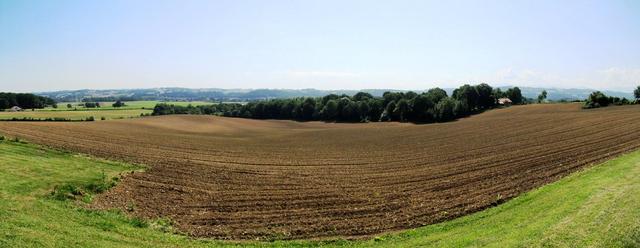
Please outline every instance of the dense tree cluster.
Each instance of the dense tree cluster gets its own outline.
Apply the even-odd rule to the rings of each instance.
[[[539,96],[538,94],[538,103],[542,103],[547,99],[547,95],[548,95],[546,90],[543,90]]]
[[[526,102],[526,100],[523,96],[520,89],[518,87],[514,87],[508,89],[504,92],[499,88],[494,89],[494,95],[498,98],[509,98],[512,102],[514,104],[522,104]]]
[[[100,108],[101,106],[99,102],[85,102],[84,105],[85,108]]]
[[[194,106],[192,105],[184,106],[162,103],[158,103],[154,108],[152,115],[160,115],[183,114],[196,114],[215,115],[236,116],[238,111],[243,106],[240,104],[235,104],[231,103],[227,104],[205,105]]]
[[[120,100],[117,100],[116,102],[112,104],[112,107],[117,108],[121,107],[126,106],[126,104]]]
[[[520,90],[516,87],[503,92],[486,84],[464,85],[454,90],[452,96],[448,96],[445,90],[438,88],[434,88],[420,94],[415,92],[385,92],[382,97],[375,97],[369,93],[359,92],[352,96],[331,94],[317,98],[301,97],[303,98],[276,99],[250,102],[244,105],[238,104],[221,104],[201,106],[182,106],[159,104],[154,108],[153,115],[178,114],[214,114],[235,117],[262,119],[286,119],[306,121],[317,120],[343,122],[396,121],[406,121],[423,123],[428,122],[441,122],[448,121],[493,108],[497,105],[497,99],[501,97],[509,97],[516,104],[520,104],[524,101]]]
[[[603,93],[599,91],[597,91],[590,94],[590,95],[585,102],[583,108],[588,108],[586,109],[592,108],[605,107],[611,105],[623,105],[634,104],[639,101],[631,101],[625,98],[623,98],[608,96]]]
[[[55,106],[57,107],[55,102],[53,99],[32,94],[26,93],[8,93],[0,92],[0,110],[8,109],[14,106],[17,106],[24,109],[28,109],[43,108],[47,106]]]

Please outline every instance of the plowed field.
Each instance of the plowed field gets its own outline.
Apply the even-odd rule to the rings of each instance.
[[[441,221],[480,210],[557,179],[588,165],[640,147],[640,106],[611,107],[584,111],[576,104],[559,105],[528,105],[495,110],[450,123],[419,125],[398,123],[330,124],[316,122],[268,121],[201,116],[169,116],[98,122],[70,123],[36,123],[14,122],[0,123],[0,132],[39,143],[107,158],[147,164],[151,167],[146,172],[131,174],[112,190],[95,200],[94,205],[100,208],[120,208],[134,215],[150,218],[170,217],[179,229],[194,236],[225,239],[357,237],[420,226]]]

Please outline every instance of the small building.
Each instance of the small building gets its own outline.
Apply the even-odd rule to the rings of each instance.
[[[504,106],[510,106],[512,105],[512,101],[508,98],[499,98],[498,100],[498,104]]]
[[[10,112],[14,112],[23,111],[21,110],[23,109],[18,106],[14,106],[10,108],[9,110]]]

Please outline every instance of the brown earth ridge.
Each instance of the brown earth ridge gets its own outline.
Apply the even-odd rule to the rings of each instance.
[[[94,207],[128,209],[132,215],[148,218],[167,217],[174,221],[177,228],[192,236],[222,239],[263,239],[354,238],[427,225],[478,211],[560,178],[591,164],[640,148],[640,105],[583,110],[578,104],[541,104],[497,109],[449,123],[419,125],[404,123],[337,124],[333,123],[237,119],[208,116],[168,116],[123,120],[78,123],[56,122],[0,122],[0,133],[23,138],[36,143],[111,159],[145,164],[151,167],[147,171],[129,175],[113,189],[95,199]]]

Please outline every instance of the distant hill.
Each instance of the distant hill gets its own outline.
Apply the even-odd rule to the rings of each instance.
[[[544,90],[546,90],[548,94],[547,99],[554,101],[565,100],[583,100],[587,98],[590,94],[597,90],[591,89],[572,89],[550,88],[523,87],[519,87],[523,95],[528,98],[532,98],[536,99],[539,94]],[[603,93],[609,96],[624,97],[628,99],[634,99],[633,92],[622,92],[602,90]],[[498,87],[504,90],[513,86],[506,86],[504,87]]]
[[[156,100],[179,101],[247,101],[265,99],[282,98],[303,97],[320,97],[329,94],[344,94],[351,95],[356,94],[359,90],[328,90],[306,89],[292,90],[294,89],[221,89],[217,88],[201,89],[179,88],[153,88],[149,89],[135,89],[83,90],[74,90],[47,92],[37,92],[38,95],[50,97],[60,102],[80,101],[94,99],[117,99],[122,98],[130,100]],[[376,96],[380,96],[387,91],[399,91],[388,89],[365,89],[364,91]]]
[[[95,101],[108,101],[103,99],[109,99],[109,101],[117,99],[136,100],[156,100],[179,101],[246,101],[279,98],[306,97],[320,97],[329,94],[343,94],[352,95],[360,91],[366,92],[376,96],[380,96],[387,91],[393,91],[398,92],[403,90],[383,89],[341,90],[294,89],[223,89],[215,88],[201,89],[179,88],[153,88],[149,89],[124,89],[92,90],[88,89],[80,90],[73,90],[46,92],[39,92],[35,94],[39,95],[49,97],[59,102],[66,102],[99,99]],[[579,100],[586,99],[591,92],[596,91],[591,89],[570,89],[546,88],[520,87],[523,95],[528,98],[536,98],[544,88],[548,91],[548,100]],[[606,94],[612,96],[625,97],[629,99],[633,99],[633,94],[629,92],[602,91]],[[452,94],[453,88],[444,88],[448,93]],[[502,86],[498,88],[505,90],[512,86]],[[421,92],[425,90],[414,90],[417,92]]]

